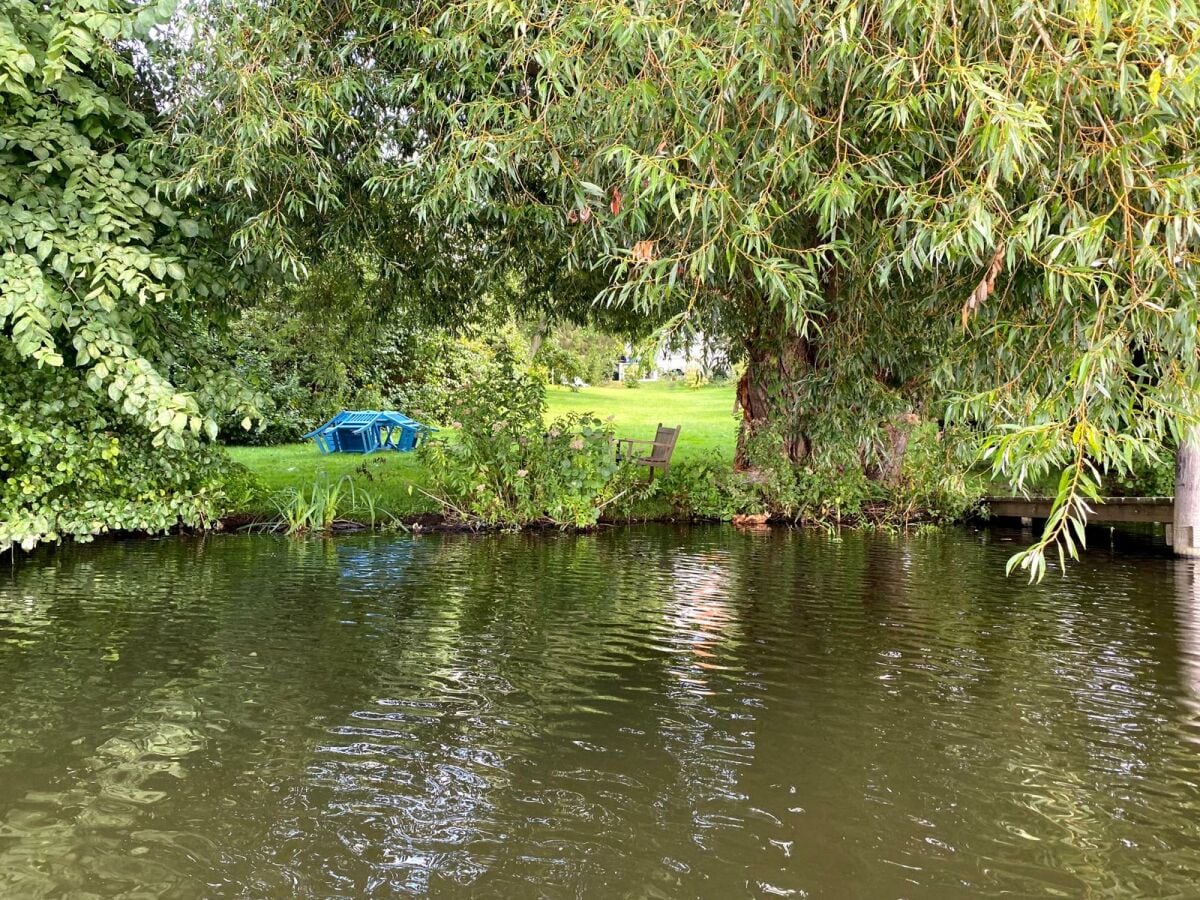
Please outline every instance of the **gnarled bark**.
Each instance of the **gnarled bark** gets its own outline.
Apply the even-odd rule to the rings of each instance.
[[[895,487],[899,485],[902,475],[904,459],[912,430],[919,420],[914,413],[909,412],[893,417],[885,422],[878,437],[870,440],[865,437],[860,454],[864,472],[870,480],[879,482],[889,487]]]
[[[737,399],[743,418],[738,437],[734,469],[747,472],[765,463],[764,454],[776,455],[794,465],[802,464],[813,451],[813,417],[823,414],[823,403],[837,403],[836,397],[824,397],[808,380],[822,375],[822,367],[832,364],[819,350],[816,342],[784,327],[770,328],[764,326],[751,330],[745,340],[746,369],[737,386]],[[861,433],[846,436],[852,448],[857,440],[859,465],[869,479],[894,487],[900,483],[904,459],[912,430],[919,420],[913,412],[895,415],[881,423],[861,421]]]
[[[755,328],[746,339],[747,365],[737,387],[737,401],[744,417],[738,437],[734,468],[744,472],[754,467],[748,450],[752,440],[770,428],[780,445],[777,452],[793,464],[801,463],[811,451],[811,441],[803,426],[800,392],[801,381],[816,365],[815,347],[808,338],[784,330],[771,334]]]

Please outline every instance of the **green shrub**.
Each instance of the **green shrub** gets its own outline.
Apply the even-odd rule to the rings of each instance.
[[[450,437],[428,440],[421,449],[435,495],[450,515],[491,525],[519,525],[539,521],[582,527],[594,524],[610,493],[615,466],[612,449],[613,429],[592,415],[575,413],[557,419],[547,428],[544,423],[545,381],[521,368],[511,348],[500,345],[484,370],[456,387],[450,407]]]
[[[1173,454],[1153,463],[1138,462],[1132,472],[1125,474],[1108,474],[1105,479],[1105,492],[1111,495],[1141,497],[1173,495],[1175,490],[1175,460]]]
[[[967,474],[952,440],[941,435],[928,423],[914,429],[899,484],[889,486],[867,478],[856,456],[842,460],[817,456],[796,467],[777,453],[778,437],[765,429],[750,440],[747,450],[753,468],[748,472],[734,472],[728,458],[716,452],[673,465],[668,476],[646,483],[644,473],[616,492],[620,497],[609,512],[615,517],[634,518],[656,501],[668,504],[677,516],[727,521],[739,515],[770,515],[774,520],[825,526],[872,524],[898,527],[919,523],[956,521],[968,512],[982,494],[983,479]]]
[[[221,426],[225,443],[269,445],[293,442],[342,409],[398,409],[422,421],[440,424],[446,411],[448,385],[479,369],[491,352],[483,343],[454,336],[444,327],[419,319],[386,291],[378,271],[379,261],[367,256],[350,258],[324,260],[302,284],[267,288],[212,346],[212,353],[264,396],[262,428],[251,431],[236,428],[237,419],[230,419]]]
[[[701,366],[695,363],[689,363],[685,371],[684,378],[685,383],[689,388],[694,390],[699,389],[709,383],[709,379],[705,374]]]
[[[976,506],[985,492],[985,477],[969,465],[972,452],[968,436],[953,429],[940,433],[933,422],[919,424],[913,431],[904,463],[902,483],[893,494],[892,501],[895,506],[906,511],[909,517],[937,523],[948,523],[962,519]]]
[[[212,445],[221,415],[236,409],[235,422],[254,413],[253,400],[207,357],[202,337],[221,324],[240,276],[230,273],[224,238],[214,233],[199,204],[169,190],[174,167],[147,144],[154,131],[143,112],[155,108],[145,54],[155,32],[170,19],[174,5],[94,0],[86,3],[4,2],[0,14],[0,397],[0,551],[69,536],[84,539],[107,530],[164,530],[178,523],[203,526],[223,510],[220,453]]]
[[[5,397],[0,397],[0,553],[14,545],[29,549],[41,541],[55,541],[68,537],[84,541],[107,531],[166,531],[175,526],[204,527],[230,509],[229,487],[235,490],[242,476],[219,448],[185,430],[175,445],[159,440],[138,420],[113,409],[106,396],[93,391],[64,369],[9,366]],[[10,353],[5,347],[0,358]]]
[[[624,349],[624,341],[595,327],[562,323],[551,328],[545,336],[534,360],[536,364],[545,368],[552,382],[572,384],[576,378],[593,385],[611,381],[612,374]]]
[[[678,514],[690,517],[728,521],[736,514],[766,512],[762,501],[745,483],[743,476],[733,470],[728,458],[716,453],[712,453],[707,456],[672,467],[667,477],[659,481],[659,490],[662,496],[669,501]]]

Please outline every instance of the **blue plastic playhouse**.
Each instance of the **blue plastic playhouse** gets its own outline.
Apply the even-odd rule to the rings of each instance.
[[[426,435],[437,430],[398,412],[391,411],[357,410],[353,411],[342,411],[316,429],[304,435],[305,439],[313,438],[322,453],[370,453],[381,450],[408,452],[414,450]]]

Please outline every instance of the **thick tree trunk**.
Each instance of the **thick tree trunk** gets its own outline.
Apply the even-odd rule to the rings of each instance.
[[[793,464],[801,463],[811,451],[810,440],[803,427],[799,388],[802,379],[815,365],[814,349],[809,339],[785,332],[766,335],[756,329],[746,340],[746,369],[737,386],[737,401],[743,416],[735,458],[735,469],[745,472],[754,468],[756,454],[765,453],[778,454]]]
[[[910,412],[893,417],[884,424],[878,437],[866,436],[861,446],[860,455],[864,471],[868,478],[890,487],[897,487],[901,480],[904,459],[912,430],[919,420],[915,414]]]
[[[838,398],[821,395],[807,380],[822,374],[821,367],[830,364],[813,341],[781,327],[773,329],[764,326],[752,331],[746,339],[746,369],[737,386],[737,402],[744,418],[738,435],[735,469],[748,472],[781,458],[793,464],[803,463],[813,450],[812,425]],[[900,483],[909,438],[919,417],[907,411],[882,422],[860,421],[857,434],[845,435],[849,448],[858,447],[857,463],[868,478],[894,488]]]

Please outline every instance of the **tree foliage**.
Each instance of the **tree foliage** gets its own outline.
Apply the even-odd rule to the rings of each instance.
[[[213,369],[196,352],[208,319],[222,310],[228,278],[223,260],[209,251],[211,228],[188,206],[168,202],[160,193],[161,173],[144,142],[152,127],[138,107],[133,53],[154,26],[173,12],[170,1],[152,7],[114,0],[59,0],[44,3],[4,0],[0,6],[0,372],[5,388],[0,400],[0,549],[69,534],[81,537],[111,528],[156,529],[212,516],[219,498],[211,455],[200,445],[217,434],[217,409],[233,404],[234,388],[226,372]]]
[[[707,315],[743,341],[750,364],[743,394],[749,420],[766,420],[799,462],[821,453],[878,467],[888,461],[873,454],[888,426],[922,409],[970,423],[997,472],[1021,486],[1053,469],[1063,473],[1052,527],[1022,561],[1040,575],[1049,541],[1073,551],[1103,471],[1125,472],[1166,452],[1197,412],[1195,253],[1198,226],[1197,103],[1199,16],[1192,0],[1003,0],[995,3],[675,0],[509,3],[481,0],[395,6],[366,0],[223,5],[213,0],[201,27],[212,29],[217,56],[187,88],[203,99],[180,118],[189,192],[221,198],[244,243],[286,260],[296,253],[288,232],[292,220],[353,222],[365,196],[404,211],[407,228],[496,253],[532,240],[567,271],[587,275],[595,303],[662,315]],[[429,264],[441,272],[461,258],[452,252]]]

